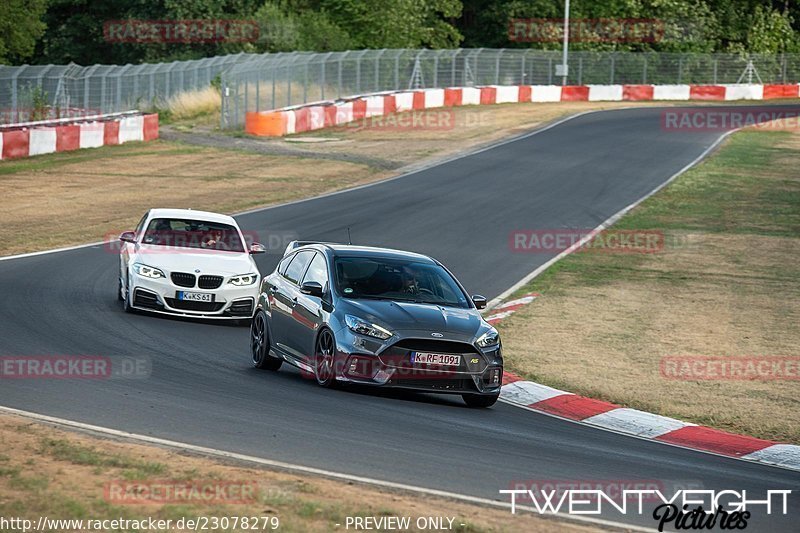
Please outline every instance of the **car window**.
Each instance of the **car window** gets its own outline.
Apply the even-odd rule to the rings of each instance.
[[[290,281],[297,284],[302,277],[310,260],[311,260],[314,252],[310,251],[304,251],[296,254],[286,270],[285,277]]]
[[[325,258],[323,254],[317,253],[313,259],[303,279],[303,283],[310,282],[318,282],[322,287],[324,292],[327,290],[328,278],[327,266]]]
[[[142,235],[144,231],[144,226],[149,212],[145,213],[138,223],[135,231],[135,235],[138,237]]]
[[[238,230],[233,225],[202,220],[166,218],[154,218],[148,224],[142,240],[143,244],[154,246],[163,246],[185,248],[194,248],[242,253],[245,249]]]
[[[295,253],[287,256],[281,260],[278,266],[277,271],[281,276],[285,275],[286,270],[291,261],[294,257]]]

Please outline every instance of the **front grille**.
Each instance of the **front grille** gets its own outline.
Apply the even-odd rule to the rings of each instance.
[[[390,382],[390,384],[395,386],[412,388],[417,389],[443,391],[441,390],[458,391],[475,391],[474,383],[469,379],[398,379]]]
[[[466,343],[456,342],[452,341],[420,339],[404,339],[393,345],[393,347],[409,351],[418,351],[438,353],[456,353],[460,354],[471,353],[477,353],[474,347]]]
[[[153,309],[157,309],[161,307],[157,299],[156,295],[150,292],[139,289],[135,289],[134,294],[134,298],[133,305],[137,307],[149,308]]]
[[[169,306],[175,309],[202,312],[212,312],[219,311],[225,304],[225,302],[206,302],[188,301],[171,298],[165,298],[165,300]]]
[[[174,284],[182,287],[193,288],[195,285],[196,278],[194,274],[179,272],[172,272],[171,275],[171,279]]]
[[[253,308],[253,299],[249,298],[247,299],[234,301],[228,311],[229,314],[235,316],[240,316],[251,317]]]
[[[223,280],[223,276],[209,275],[202,275],[199,277],[198,284],[199,288],[204,289],[216,289],[220,287]]]

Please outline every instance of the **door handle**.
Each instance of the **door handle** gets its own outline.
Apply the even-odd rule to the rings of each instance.
[[[294,307],[296,306],[298,302],[298,298],[297,297],[293,297],[295,298],[292,298],[292,307]]]
[[[269,288],[270,293],[274,294],[278,293],[278,288],[274,286],[273,286]]]

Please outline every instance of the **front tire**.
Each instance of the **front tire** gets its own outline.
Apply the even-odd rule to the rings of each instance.
[[[252,320],[250,331],[252,364],[255,368],[276,371],[280,368],[283,362],[282,359],[272,357],[269,353],[270,348],[268,327],[265,314],[260,310]]]
[[[499,397],[499,393],[495,395],[462,394],[462,397],[467,406],[471,408],[486,408],[490,407],[496,403]]]
[[[130,288],[126,286],[125,290],[120,292],[121,298],[123,301],[123,306],[124,312],[133,314],[134,310],[131,304],[131,300],[132,296]],[[122,283],[120,280],[120,286]]]
[[[332,332],[328,329],[323,329],[318,336],[315,349],[314,364],[315,377],[318,384],[323,387],[329,388],[334,386],[336,382],[335,371],[335,358],[336,344]]]

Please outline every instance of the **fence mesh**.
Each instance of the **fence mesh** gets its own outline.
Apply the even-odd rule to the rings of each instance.
[[[556,75],[556,67],[561,61],[561,52],[529,49],[455,49],[429,50],[385,49],[322,53],[300,52],[264,54],[241,54],[167,63],[116,66],[98,65],[83,67],[73,64],[62,66],[0,66],[0,123],[90,115],[156,107],[164,104],[176,94],[206,88],[217,75],[221,78],[222,101],[221,125],[224,129],[242,127],[245,113],[345,97],[370,92],[422,88],[503,84],[561,84],[564,80]],[[579,51],[570,54],[567,84],[682,84],[797,83],[800,79],[800,54],[766,55],[641,53]]]

